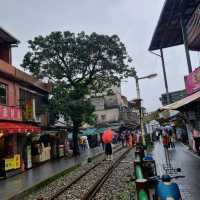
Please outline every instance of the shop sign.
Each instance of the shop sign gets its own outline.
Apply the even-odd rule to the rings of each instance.
[[[185,85],[187,94],[189,95],[200,90],[200,67],[197,68],[191,73],[187,76],[185,76]]]
[[[0,119],[10,120],[21,121],[22,119],[21,109],[17,107],[6,106],[0,105]]]
[[[16,169],[20,168],[20,156],[21,155],[18,154],[14,155],[14,157],[9,159],[5,159],[5,171],[12,170],[12,169]]]

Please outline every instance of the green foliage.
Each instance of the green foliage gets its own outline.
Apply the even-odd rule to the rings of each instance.
[[[95,117],[92,113],[94,112],[94,108],[86,97],[90,95],[91,90],[101,92],[113,85],[119,85],[121,79],[129,76],[133,74],[134,69],[128,66],[130,59],[127,53],[124,45],[116,35],[108,36],[95,33],[88,35],[83,32],[76,34],[66,31],[64,32],[53,32],[46,36],[40,36],[36,37],[32,40],[28,41],[30,51],[25,55],[21,66],[28,70],[36,77],[41,79],[46,78],[53,83],[53,89],[52,96],[50,100],[50,108],[52,120],[58,117],[58,113],[63,115],[67,119],[71,120],[77,124],[81,125],[82,122],[94,123]]]
[[[94,124],[95,122],[95,115],[93,114],[94,110],[94,106],[91,104],[89,99],[85,98],[84,99],[84,95],[88,93],[85,87],[82,88],[81,86],[77,87],[76,89],[70,90],[66,87],[65,83],[61,83],[63,84],[58,84],[54,86],[52,94],[53,94],[51,99],[50,100],[50,104],[54,107],[53,111],[59,111],[60,114],[63,115],[66,121],[70,120],[74,121],[80,125],[81,125],[82,122],[86,122],[90,124]]]

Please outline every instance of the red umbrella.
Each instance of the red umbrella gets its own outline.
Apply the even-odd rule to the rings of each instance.
[[[102,138],[102,139],[105,144],[113,142],[112,141],[113,133],[111,128],[109,128],[103,133]]]

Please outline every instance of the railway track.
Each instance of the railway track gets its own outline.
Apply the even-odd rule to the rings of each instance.
[[[62,188],[58,191],[52,196],[51,196],[50,200],[60,200],[65,199],[76,200],[80,199],[81,200],[91,200],[99,190],[104,183],[113,171],[119,164],[121,160],[125,157],[129,150],[125,149],[124,151],[124,149],[120,151],[120,155],[118,156],[115,154],[119,154],[119,150],[115,151],[114,154],[114,159],[112,162],[106,161],[104,160],[97,163],[91,168],[87,170],[82,174],[79,176],[69,184]]]

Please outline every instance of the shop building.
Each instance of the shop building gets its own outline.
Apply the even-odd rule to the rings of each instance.
[[[10,34],[1,28],[0,29],[0,177],[8,176],[32,167],[34,163],[34,156],[43,148],[40,144],[38,148],[35,142],[35,149],[32,140],[34,136],[41,133],[41,130],[48,126],[48,114],[47,109],[48,95],[50,91],[50,86],[36,79],[24,72],[12,66],[12,62],[11,51],[12,47],[16,47],[18,45],[19,41]],[[50,155],[50,150],[45,153]]]
[[[187,95],[188,96],[184,98],[171,104],[162,107],[163,110],[177,110],[181,112],[183,114],[184,118],[185,125],[187,129],[188,137],[190,146],[193,147],[193,141],[194,143],[193,136],[193,131],[195,130],[199,132],[200,132],[200,103],[199,105],[200,99],[200,66],[193,71],[193,72],[186,76],[185,77],[185,83]]]

